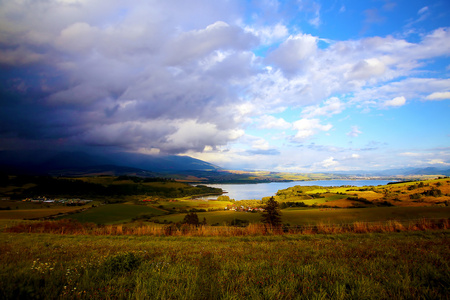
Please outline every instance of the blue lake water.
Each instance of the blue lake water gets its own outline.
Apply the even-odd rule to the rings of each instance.
[[[390,182],[389,180],[318,180],[316,181],[303,181],[281,182],[260,183],[254,184],[208,184],[208,186],[220,188],[224,190],[228,196],[232,199],[238,200],[261,199],[268,196],[274,196],[277,192],[279,190],[298,185],[303,186],[311,186],[315,185],[320,186],[358,186],[356,187],[365,186],[371,186],[384,185]],[[204,197],[208,199],[213,199],[218,198],[213,196]]]

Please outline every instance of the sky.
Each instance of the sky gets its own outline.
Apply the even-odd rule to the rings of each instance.
[[[280,172],[325,172],[359,170],[377,170],[411,167],[450,167],[450,2],[446,0],[324,0],[320,1],[306,0],[163,0],[0,0],[0,150],[40,149],[79,150],[95,153],[130,152],[154,155],[187,155],[230,169],[265,170]]]

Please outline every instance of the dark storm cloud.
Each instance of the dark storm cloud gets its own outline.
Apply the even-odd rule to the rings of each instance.
[[[208,1],[148,1],[137,4],[120,1],[87,1],[56,0],[52,1],[10,1],[0,3],[0,50],[1,106],[0,134],[5,150],[28,140],[46,140],[49,144],[84,145],[119,147],[131,150],[156,148],[168,153],[180,153],[192,149],[201,151],[205,146],[216,147],[238,137],[235,107],[240,87],[234,80],[255,72],[250,51],[258,42],[256,37],[234,24],[237,10],[234,1],[212,4]]]

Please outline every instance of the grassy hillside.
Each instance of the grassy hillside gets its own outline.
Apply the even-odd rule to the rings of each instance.
[[[0,191],[0,195],[18,200],[40,196],[55,197],[81,197],[92,199],[123,201],[130,196],[140,195],[166,198],[170,197],[174,198],[207,194],[221,194],[223,190],[202,185],[191,185],[169,179],[159,178],[144,178],[125,176],[114,177],[110,176],[68,178],[29,176],[10,176],[1,182]]]
[[[147,180],[135,177],[118,177],[102,176],[75,179],[77,187],[80,182],[107,189],[132,190],[130,195],[119,194],[100,197],[101,201],[96,201],[80,206],[69,206],[59,203],[35,203],[9,200],[0,202],[0,219],[9,219],[14,220],[43,218],[48,217],[69,218],[84,222],[91,222],[99,224],[115,224],[135,222],[176,223],[182,221],[188,212],[195,212],[201,220],[205,219],[208,225],[219,225],[230,224],[235,220],[241,220],[248,224],[261,222],[261,212],[243,212],[250,208],[263,207],[266,200],[233,201],[224,195],[217,200],[196,200],[189,197],[166,197],[167,193],[175,193],[181,195],[214,191],[202,186],[193,186],[173,181],[153,179]],[[445,219],[450,217],[450,179],[445,178],[426,181],[401,183],[374,187],[341,187],[295,186],[278,192],[275,198],[280,203],[283,223],[292,226],[318,224],[337,224],[359,222],[382,222],[391,220],[404,221],[424,218]],[[39,186],[39,182],[24,181],[20,184],[3,187],[4,193],[19,194]],[[141,195],[140,190],[148,191]]]
[[[356,222],[383,222],[391,220],[405,221],[412,220],[417,220],[422,218],[441,219],[445,219],[450,217],[450,207],[401,207],[397,208],[385,207],[376,207],[374,208],[338,209],[309,209],[289,208],[281,211],[283,224],[297,225],[334,224],[346,224]],[[245,220],[251,223],[260,223],[261,219],[261,213],[256,213],[225,211],[215,211],[213,212],[198,212],[197,214],[200,220],[206,219],[208,224],[217,224],[221,225],[229,223],[235,219]],[[153,220],[157,220],[161,223],[172,222],[174,223],[183,221],[185,214],[179,214],[163,215],[158,217],[154,217]]]
[[[443,178],[431,180],[398,183],[374,187],[331,187],[309,186],[295,186],[277,192],[275,199],[280,202],[302,202],[310,206],[315,203],[319,206],[329,206],[345,208],[350,207],[400,206],[402,207],[421,206],[431,206],[435,205],[448,206],[450,202],[450,178]]]
[[[287,299],[446,299],[450,293],[450,232],[449,179],[422,181],[375,187],[295,187],[280,191],[276,197],[281,204],[283,228],[273,229],[260,224],[261,213],[245,211],[250,207],[263,206],[262,201],[230,201],[225,197],[209,201],[141,194],[120,196],[120,203],[92,202],[78,206],[68,206],[61,203],[36,203],[8,200],[0,201],[0,299]],[[97,177],[76,179],[77,181],[107,188],[112,186],[160,189],[180,189],[179,183],[162,181],[146,182],[134,178]],[[174,224],[182,221],[188,212],[194,212],[209,225],[196,227]],[[29,183],[3,187],[5,193],[21,193],[40,184]],[[21,219],[46,217],[53,214],[59,217],[59,221],[25,221]],[[115,196],[104,198],[114,202]],[[385,202],[394,203],[394,206],[386,206]]]
[[[148,206],[143,205],[123,204],[111,204],[101,206],[79,213],[65,216],[78,221],[83,222],[88,222],[100,224],[119,224],[129,222],[136,218],[138,218],[141,216],[147,216],[149,217],[161,215],[166,213],[165,211],[160,209]]]
[[[377,234],[303,235],[240,237],[172,237],[65,235],[43,234],[14,234],[0,233],[0,299],[7,299],[230,299],[441,299],[446,299],[450,293],[449,264],[450,231],[441,231]]]

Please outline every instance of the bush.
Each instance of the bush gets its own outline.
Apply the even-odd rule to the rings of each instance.
[[[422,196],[422,194],[418,193],[413,194],[409,195],[410,199],[420,199]]]
[[[100,227],[93,223],[82,223],[76,220],[70,219],[62,219],[55,221],[45,221],[33,223],[22,223],[6,229],[6,232],[11,232],[18,233],[22,232],[35,233],[45,233],[68,234],[78,234],[90,231],[94,229]]]
[[[428,196],[438,197],[442,196],[442,191],[439,189],[433,188],[430,190],[426,191],[422,193],[423,195]]]
[[[348,201],[349,200],[360,202],[366,204],[373,204],[373,203],[365,198],[360,198],[356,196],[357,197],[347,197]]]
[[[243,220],[235,218],[235,219],[232,220],[230,224],[231,226],[244,227],[248,226],[249,225],[249,221],[247,220]]]
[[[189,213],[184,217],[182,224],[192,225],[199,226],[200,224],[200,222],[197,214],[193,212]]]
[[[264,208],[265,209],[262,215],[262,217],[261,222],[265,224],[271,225],[273,227],[279,227],[281,224],[281,215],[279,209],[279,205],[277,201],[276,202],[272,196],[267,203]]]
[[[140,265],[142,260],[139,256],[132,252],[124,252],[126,253],[121,253],[107,258],[103,263],[102,267],[103,267],[104,271],[110,274],[116,274],[128,272],[132,271]]]
[[[391,202],[385,201],[381,202],[377,205],[379,206],[386,207],[390,207],[394,206]]]

